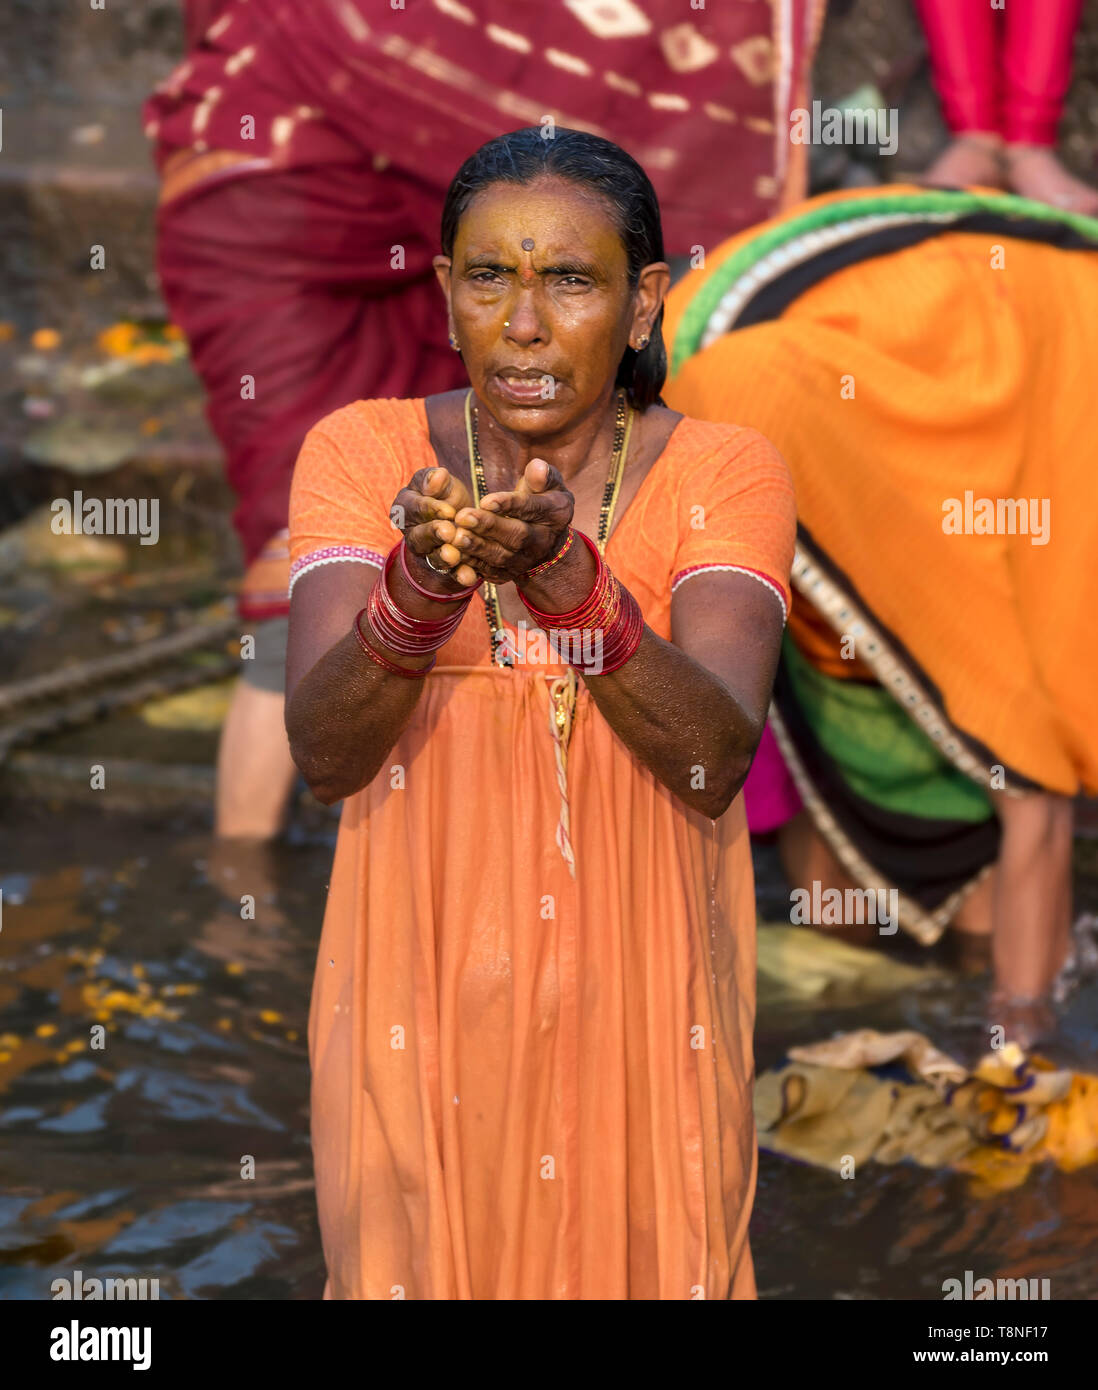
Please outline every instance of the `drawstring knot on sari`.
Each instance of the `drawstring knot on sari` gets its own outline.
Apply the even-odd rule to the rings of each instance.
[[[556,842],[565,861],[568,865],[571,877],[575,879],[575,857],[570,838],[570,812],[567,782],[567,753],[573,727],[578,689],[576,671],[570,667],[565,675],[552,679],[549,685],[549,723],[554,742],[556,774],[561,799],[556,837]]]

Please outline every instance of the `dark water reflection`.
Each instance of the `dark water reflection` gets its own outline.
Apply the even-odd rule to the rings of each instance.
[[[1098,1298],[1098,1165],[1066,1175],[1051,1165],[1036,1166],[1018,1189],[988,1194],[974,1178],[945,1171],[928,1171],[911,1164],[862,1164],[853,1181],[782,1157],[761,1152],[752,1239],[760,1297],[784,1299],[941,1299],[945,1279],[972,1277],[1049,1279],[1052,1299]],[[756,1043],[758,1069],[779,1062],[786,1048],[855,1028],[917,1029],[954,1056],[974,1058],[983,1033],[985,977],[939,979],[901,997],[856,1003],[845,1009],[791,1008],[761,1015]],[[1057,1043],[1042,1050],[1059,1063],[1098,1073],[1098,990],[1091,984],[1071,1000]]]
[[[4,828],[5,863],[21,869],[3,875],[4,923],[0,941],[0,1081],[0,1298],[48,1298],[51,1280],[80,1268],[85,1276],[159,1277],[161,1297],[316,1298],[324,1282],[314,1211],[308,1127],[307,1009],[313,962],[330,860],[331,841],[218,859],[208,838],[77,817],[75,821]],[[108,1030],[102,1051],[90,1047],[90,1027],[98,1021]],[[254,918],[241,916],[243,895],[254,898]],[[254,1180],[240,1176],[247,1155],[254,1159]]]
[[[308,1129],[307,1015],[312,972],[334,837],[327,833],[267,852],[218,853],[207,836],[67,811],[46,821],[16,821],[10,811],[0,829],[3,912],[0,958],[0,1298],[47,1299],[55,1278],[158,1277],[161,1298],[318,1299],[324,1275],[314,1208]],[[943,1279],[962,1275],[1051,1278],[1053,1298],[1098,1297],[1098,1167],[1067,1176],[1044,1168],[1018,1190],[978,1199],[964,1177],[865,1164],[854,1182],[762,1154],[752,1241],[761,1295],[776,1298],[939,1298]],[[757,1043],[759,1068],[777,1061],[787,1045],[857,1026],[920,1028],[946,1049],[980,1021],[981,982],[959,977],[888,1000],[828,1008],[769,1009],[761,1018]],[[1098,1071],[1094,1050],[1098,1000],[1094,989],[1076,999],[1064,1035],[1079,1064]],[[104,1048],[90,1046],[95,1024],[106,1029]],[[255,1178],[241,1177],[249,1155]]]

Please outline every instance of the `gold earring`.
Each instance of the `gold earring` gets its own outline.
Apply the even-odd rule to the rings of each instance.
[[[450,331],[449,336],[449,342],[452,349],[456,351],[460,351],[460,345],[453,331]]]
[[[643,350],[647,345],[649,341],[649,335],[645,334],[639,339],[637,351]]]

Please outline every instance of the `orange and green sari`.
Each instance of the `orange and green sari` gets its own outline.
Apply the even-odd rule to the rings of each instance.
[[[1098,790],[1098,659],[1092,633],[1098,602],[1098,515],[1092,502],[1097,430],[1093,375],[1098,359],[1098,222],[1004,194],[893,187],[827,195],[722,244],[670,294],[665,324],[670,363],[667,404],[694,416],[755,426],[778,446],[793,472],[798,509],[794,602],[770,721],[784,759],[820,833],[858,883],[898,888],[901,925],[927,943],[939,935],[998,854],[999,830],[988,792],[1044,790],[1065,795]]]

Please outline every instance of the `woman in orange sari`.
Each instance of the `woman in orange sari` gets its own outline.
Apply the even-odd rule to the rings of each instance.
[[[422,399],[357,401],[310,431],[296,467],[290,510],[293,567],[287,721],[294,758],[321,800],[345,799],[312,1000],[313,1142],[329,1298],[752,1298],[754,1283],[747,1233],[757,1163],[752,1117],[755,899],[740,789],[762,731],[787,608],[795,517],[789,474],[775,449],[755,431],[689,419],[663,406],[662,303],[669,283],[655,194],[640,165],[608,140],[560,128],[551,141],[536,127],[492,140],[462,166],[447,195],[436,269],[470,387]]]
[[[767,828],[781,827],[783,859],[796,888],[895,894],[899,926],[928,946],[950,926],[988,938],[995,985],[988,1004],[989,1036],[1029,1045],[1056,1027],[1055,1008],[1092,953],[1085,921],[1072,925],[1073,798],[1098,793],[1095,643],[1088,636],[1098,604],[1098,524],[1091,501],[1094,445],[1091,364],[1098,359],[1098,220],[988,190],[925,190],[893,186],[827,194],[715,248],[668,297],[669,401],[702,419],[743,419],[775,441],[792,470],[799,504],[793,606],[775,690],[773,727],[782,758],[761,753],[745,801],[775,786]],[[783,758],[807,813],[788,801]]]

